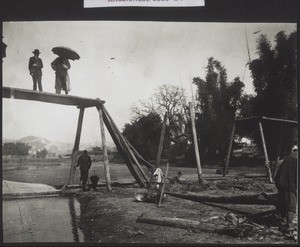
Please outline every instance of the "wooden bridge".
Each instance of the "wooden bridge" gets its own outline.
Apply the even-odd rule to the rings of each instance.
[[[74,184],[74,178],[78,156],[82,125],[85,108],[92,107],[96,107],[99,114],[100,125],[102,141],[103,155],[108,190],[111,190],[111,184],[108,159],[104,126],[105,125],[111,136],[118,150],[132,175],[141,187],[148,187],[149,183],[149,179],[146,174],[141,165],[142,163],[150,171],[154,171],[154,166],[142,158],[142,157],[130,144],[124,137],[119,130],[104,105],[105,101],[98,99],[100,98],[92,99],[69,95],[63,95],[30,90],[6,87],[2,87],[2,97],[5,98],[37,101],[55,104],[75,106],[79,109],[79,115],[76,134],[75,141],[72,153],[72,159],[69,177],[65,187]]]

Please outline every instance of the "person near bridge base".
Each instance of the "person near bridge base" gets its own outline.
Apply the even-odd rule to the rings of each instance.
[[[84,190],[87,183],[89,172],[89,170],[92,164],[91,158],[88,154],[87,150],[84,150],[82,155],[79,156],[77,163],[77,167],[79,167],[80,171],[80,180],[81,186]]]
[[[280,228],[285,232],[290,232],[291,230],[293,217],[296,211],[297,201],[297,173],[298,175],[297,169],[298,147],[294,146],[291,154],[286,157],[283,161],[275,177],[275,184],[278,190],[278,202],[277,209],[280,214],[282,219],[286,219],[286,225]]]

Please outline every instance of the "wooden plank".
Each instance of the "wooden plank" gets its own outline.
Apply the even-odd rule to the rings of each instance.
[[[124,145],[123,147],[120,138],[117,134],[113,125],[114,125],[114,123],[109,114],[103,104],[101,107],[101,108],[103,112],[103,119],[106,126],[119,152],[123,158],[126,165],[136,181],[141,185],[142,183],[142,181],[140,177],[137,173],[126,151]]]
[[[146,185],[143,180],[143,178],[147,181],[145,182],[149,184],[149,182],[146,176],[140,166],[134,155],[128,145],[125,139],[122,135],[112,119],[106,109],[103,110],[107,111],[105,113],[109,119],[110,123],[111,127],[112,125],[113,130],[117,137],[119,141],[119,142],[127,156],[129,160],[134,172],[139,179],[138,181],[142,187],[146,187]],[[136,170],[134,166],[135,164],[138,169]],[[139,174],[137,170],[139,170],[140,174]]]
[[[145,166],[147,167],[149,171],[153,172],[155,170],[155,166],[154,166],[144,159],[138,152],[130,143],[129,141],[128,143],[129,147],[130,147],[138,158],[143,162],[144,162]]]
[[[105,132],[104,126],[103,117],[102,109],[100,107],[98,110],[99,114],[100,126],[102,141],[103,159],[105,171],[106,180],[107,184],[107,188],[109,192],[110,191],[112,190],[111,186],[111,182],[109,166],[108,156],[106,143]]]
[[[198,221],[178,218],[159,217],[153,218],[145,216],[140,216],[137,220],[138,223],[144,223],[157,225],[169,227],[173,227],[185,229],[192,229],[198,231],[208,232],[213,233],[223,234],[231,236],[242,236],[244,231],[248,228],[250,227],[241,225],[238,227],[233,227],[221,225],[220,224],[218,225],[210,223],[206,223]]]
[[[194,148],[196,157],[197,167],[199,183],[202,184],[203,184],[202,170],[201,167],[199,151],[198,144],[197,132],[196,131],[195,122],[194,107],[192,103],[193,102],[189,102],[190,115],[191,115],[192,130],[194,143]]]
[[[134,162],[131,164],[135,164],[146,183],[146,185],[138,173],[136,174],[138,175],[143,186],[143,187],[147,187],[147,184],[148,186],[150,182],[148,178],[144,172],[135,156],[130,148],[128,144],[128,142],[123,136],[119,130],[111,117],[103,105],[102,108],[104,112],[105,110],[105,113],[108,117],[110,119],[111,125],[114,129],[114,131],[117,135],[123,147],[128,154],[129,155],[129,159],[130,159]],[[135,172],[137,172],[136,169]]]
[[[74,177],[76,169],[76,166],[78,155],[79,146],[81,134],[84,111],[85,108],[81,108],[79,114],[79,115],[76,134],[75,141],[72,154],[72,158],[71,165],[68,182],[67,185],[69,184],[73,184],[74,182]]]
[[[226,158],[225,166],[223,170],[223,176],[225,177],[228,170],[229,163],[231,151],[232,149],[232,145],[234,137],[235,129],[235,124],[233,121],[232,132],[231,130],[230,140],[228,148],[228,150]]]
[[[159,143],[158,150],[156,158],[156,162],[155,163],[156,167],[159,167],[161,159],[161,156],[163,148],[163,144],[165,133],[167,123],[168,113],[166,112],[164,116],[164,118],[161,132],[160,139]]]
[[[269,205],[273,205],[273,203],[269,201],[271,200],[266,199],[265,195],[261,194],[250,195],[230,196],[214,196],[194,194],[193,193],[185,194],[176,193],[170,192],[166,192],[167,195],[169,195],[180,198],[185,199],[186,199],[198,202],[208,202],[219,203],[240,204]],[[272,194],[270,194],[269,197],[272,197]]]
[[[80,97],[76,96],[51,93],[37,91],[31,90],[22,89],[6,87],[2,87],[2,97],[5,98],[18,99],[36,101],[65,105],[76,106],[81,107],[79,108],[86,107],[91,107],[101,105],[105,103],[106,102],[99,99],[93,99]]]
[[[265,140],[262,126],[261,122],[258,122],[260,132],[262,141],[263,148],[265,160],[265,165],[269,179],[269,182],[272,183],[273,181],[272,174],[270,166],[270,162],[268,156]]]
[[[281,119],[277,118],[273,118],[261,116],[257,116],[255,117],[243,118],[239,119],[235,119],[236,122],[240,122],[255,121],[267,120],[276,122],[280,122],[289,124],[296,125],[294,126],[298,125],[298,122],[293,120]]]

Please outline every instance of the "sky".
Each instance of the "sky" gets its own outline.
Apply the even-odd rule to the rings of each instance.
[[[50,65],[57,56],[51,51],[54,46],[65,46],[77,51],[81,58],[70,62],[71,66],[69,73],[71,84],[70,95],[92,98],[99,98],[105,101],[106,108],[120,130],[131,120],[131,106],[142,100],[146,100],[154,94],[156,88],[164,84],[183,87],[188,97],[191,97],[191,87],[194,91],[196,86],[191,86],[192,77],[198,77],[205,78],[205,69],[208,57],[213,57],[220,62],[227,70],[229,82],[238,76],[242,79],[245,85],[245,93],[253,94],[252,80],[249,70],[244,68],[249,59],[246,41],[247,36],[251,60],[256,58],[256,41],[260,34],[265,34],[273,44],[275,35],[280,31],[284,31],[288,34],[296,30],[296,24],[278,23],[239,23],[167,22],[111,21],[41,21],[39,22],[3,22],[3,40],[7,45],[6,56],[3,60],[3,86],[27,89],[32,89],[32,79],[29,74],[28,63],[34,49],[41,50],[40,57],[44,63],[42,82],[44,91],[54,93],[55,74]],[[4,98],[2,106],[2,139],[17,139],[30,135],[43,137],[51,141],[74,142],[76,131],[79,111],[76,107],[59,105],[34,101],[9,99]],[[101,141],[99,118],[96,108],[86,108],[84,115],[81,142],[88,142]],[[106,140],[112,141],[107,131]]]

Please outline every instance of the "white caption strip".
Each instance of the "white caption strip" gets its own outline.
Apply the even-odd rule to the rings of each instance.
[[[204,6],[205,4],[204,0],[84,0],[84,7],[87,8],[108,7],[189,7]]]

